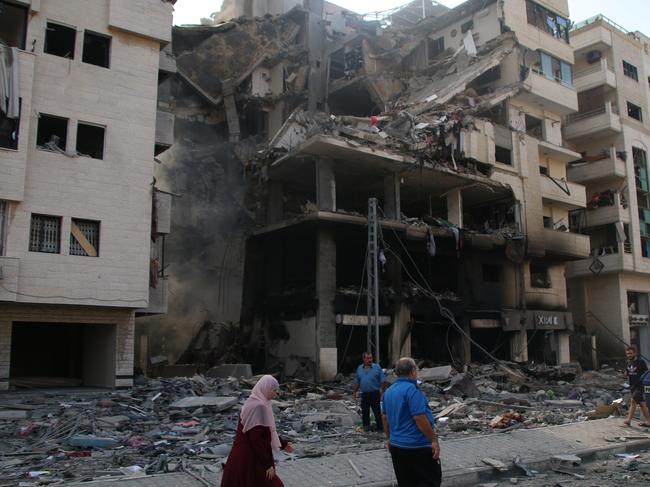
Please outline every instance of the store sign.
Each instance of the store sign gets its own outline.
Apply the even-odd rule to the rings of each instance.
[[[534,317],[535,329],[565,329],[564,313],[535,313]]]

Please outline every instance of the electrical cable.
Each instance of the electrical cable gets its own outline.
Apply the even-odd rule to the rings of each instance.
[[[357,300],[355,306],[355,310],[354,315],[356,316],[358,312],[358,308],[360,303],[361,293],[363,289],[363,285],[365,278],[365,274],[368,257],[368,246],[366,246],[366,252],[364,260],[364,264],[362,270],[360,283],[359,290],[357,294]],[[354,326],[350,326],[350,333],[343,353],[339,362],[339,370],[346,357],[353,334],[354,330]],[[337,333],[337,340],[338,338],[338,331]],[[340,331],[343,325],[341,325]]]
[[[20,296],[37,299],[65,299],[74,301],[77,300],[89,300],[101,302],[113,303],[117,302],[136,303],[141,303],[147,299],[128,300],[130,299],[104,299],[92,297],[74,297],[54,295],[50,296],[46,296],[34,295],[20,292],[9,289],[4,284],[0,284],[0,287],[6,292]]]

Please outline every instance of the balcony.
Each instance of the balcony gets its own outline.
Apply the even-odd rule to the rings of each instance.
[[[159,59],[159,71],[165,74],[174,74],[177,72],[177,68],[176,59],[172,52],[171,44],[169,44],[162,49],[161,48]]]
[[[156,149],[155,151],[156,155],[161,153],[173,145],[174,135],[174,113],[159,109],[157,112],[156,121],[155,143]]]
[[[578,24],[575,25],[571,33],[570,40],[571,45],[576,52],[583,50],[598,50],[602,51],[612,47],[612,34],[610,30],[605,27],[605,23],[613,24],[617,29],[618,26],[602,15],[598,15]]]
[[[605,104],[595,109],[570,115],[567,117],[564,131],[566,140],[580,139],[589,136],[593,138],[599,137],[607,137],[620,134],[622,130],[621,122],[616,107],[610,102],[606,102]]]
[[[610,273],[615,273],[634,270],[634,262],[633,255],[626,250],[625,252],[610,253],[596,257],[604,265],[599,274]],[[567,262],[566,267],[566,278],[572,278],[583,277],[597,275],[590,268],[595,268],[593,256],[589,258],[571,262]]]
[[[477,130],[462,129],[460,139],[460,149],[466,158],[489,164],[495,164],[495,128],[491,123],[478,120],[476,126]],[[510,135],[509,129],[507,134]]]
[[[586,194],[584,186],[567,181],[555,179],[548,176],[540,175],[540,185],[542,194],[542,198],[551,204],[565,208],[570,210],[575,209],[586,207]]]
[[[581,154],[561,146],[553,144],[552,143],[540,140],[538,144],[539,154],[548,158],[562,162],[566,164],[567,163],[581,159]]]
[[[601,58],[599,62],[584,70],[574,72],[574,83],[578,92],[583,92],[595,88],[603,86],[607,88],[616,89],[617,85],[615,69],[607,64],[607,58]]]
[[[576,233],[558,231],[551,229],[544,229],[545,247],[547,254],[555,255],[567,258],[583,259],[589,256],[590,252],[590,240],[589,236]]]
[[[0,302],[7,301],[15,302],[17,299],[19,268],[20,259],[15,258],[0,256]]]
[[[582,162],[569,167],[567,173],[569,180],[581,184],[612,181],[620,181],[626,177],[626,163],[618,155],[614,147],[605,150],[601,159]]]
[[[577,92],[575,88],[554,79],[550,79],[543,75],[533,70],[528,70],[528,74],[522,84],[523,90],[520,95],[523,99],[531,103],[542,106],[548,110],[558,114],[565,115],[578,111]]]
[[[630,223],[630,219],[629,210],[619,205],[612,205],[590,210],[592,209],[586,211],[586,218],[585,225],[588,227],[593,227],[620,222],[628,224]]]

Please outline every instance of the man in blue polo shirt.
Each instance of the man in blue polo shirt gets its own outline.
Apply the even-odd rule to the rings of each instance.
[[[379,365],[373,362],[373,357],[371,352],[365,352],[363,355],[363,363],[357,368],[356,375],[357,382],[354,393],[356,399],[361,388],[361,405],[363,429],[367,432],[371,430],[370,417],[370,409],[372,408],[374,414],[377,427],[377,431],[382,432],[382,422],[380,402],[382,389],[385,381],[385,377],[383,371]]]
[[[397,381],[385,391],[382,401],[384,429],[395,472],[399,487],[440,487],[442,475],[440,461],[440,448],[434,428],[435,423],[425,395],[417,386],[417,366],[412,358],[401,358],[396,365],[395,372],[397,376]]]

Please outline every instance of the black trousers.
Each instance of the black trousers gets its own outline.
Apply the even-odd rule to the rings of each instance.
[[[442,473],[440,460],[433,459],[431,448],[404,449],[391,446],[390,451],[395,473],[399,487],[440,487],[442,477]]]
[[[372,408],[377,425],[377,431],[383,431],[383,427],[380,404],[380,391],[374,392],[362,392],[361,397],[362,422],[365,430],[370,430],[370,408]]]

